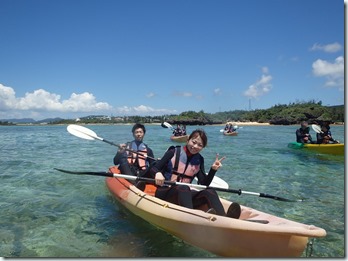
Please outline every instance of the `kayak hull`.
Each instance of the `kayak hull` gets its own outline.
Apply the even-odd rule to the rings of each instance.
[[[296,142],[292,142],[288,144],[289,149],[290,148],[301,149],[306,149],[309,151],[311,151],[324,154],[341,155],[344,155],[344,145],[343,143],[327,144],[304,144]]]
[[[189,136],[190,135],[176,136],[173,135],[169,138],[173,141],[178,142],[186,142],[188,140]]]
[[[198,209],[189,209],[173,204],[167,202],[153,196],[154,192],[149,184],[150,189],[149,194],[141,191],[127,180],[122,178],[106,178],[106,184],[109,190],[121,204],[137,216],[192,245],[199,247],[220,256],[231,257],[299,257],[303,252],[307,244],[309,237],[322,237],[326,235],[326,230],[311,225],[307,225],[278,217],[243,206],[240,219],[234,219],[211,214]],[[222,199],[221,200],[226,210],[232,202]],[[259,220],[269,223],[264,225]]]
[[[225,131],[222,133],[226,136],[237,136],[238,134],[238,132],[229,132]]]

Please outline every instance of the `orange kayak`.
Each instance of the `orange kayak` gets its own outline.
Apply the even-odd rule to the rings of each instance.
[[[238,132],[234,131],[235,132],[230,132],[224,131],[223,134],[227,136],[237,136],[238,134]]]
[[[172,141],[179,142],[186,142],[188,139],[189,135],[177,136],[172,135],[170,138]]]
[[[206,209],[190,209],[164,201],[154,196],[156,188],[154,185],[147,184],[144,192],[140,190],[127,180],[123,178],[107,177],[106,184],[109,190],[121,204],[134,214],[140,217],[155,226],[183,240],[187,243],[206,250],[219,256],[228,257],[300,257],[307,245],[309,238],[316,238],[326,236],[326,230],[312,225],[308,225],[293,221],[256,210],[245,206],[241,206],[242,210],[240,218],[236,219],[221,216],[210,213],[206,213]],[[232,202],[221,198],[226,211]]]

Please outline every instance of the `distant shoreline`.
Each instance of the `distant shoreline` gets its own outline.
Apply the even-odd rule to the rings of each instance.
[[[265,123],[251,122],[243,122],[237,121],[233,121],[231,122],[235,125],[248,126],[266,126],[270,125],[269,123]],[[227,125],[225,124],[220,124],[223,125]]]
[[[278,125],[267,123],[252,122],[248,122],[232,121],[233,125],[236,126],[286,126],[290,126],[288,125]],[[20,123],[15,123],[17,124],[9,125],[0,125],[1,126],[45,126],[70,125],[68,124],[60,124],[62,123],[56,124],[46,124]],[[73,124],[88,125],[126,125],[132,126],[136,123],[75,123]],[[227,123],[223,123],[219,124],[215,124],[197,125],[186,125],[189,126],[225,126],[226,124]],[[331,124],[329,124],[333,126],[338,125],[338,126],[345,125],[344,122],[336,122]],[[143,123],[141,124],[148,125],[161,125],[161,123]],[[291,124],[292,126],[296,126],[300,124]]]

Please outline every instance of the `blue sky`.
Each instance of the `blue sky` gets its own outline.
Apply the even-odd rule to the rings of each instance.
[[[0,119],[31,117],[37,119],[52,117],[74,118],[94,114],[104,114],[109,116],[178,114],[190,110],[210,113],[233,110],[264,109],[280,104],[313,100],[322,101],[322,105],[339,105],[344,103],[344,1],[333,0],[171,0],[0,0]]]

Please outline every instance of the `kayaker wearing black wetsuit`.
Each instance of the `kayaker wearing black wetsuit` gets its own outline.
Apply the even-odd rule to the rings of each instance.
[[[183,185],[172,185],[170,186],[164,185],[164,181],[168,180],[176,182],[191,183],[194,178],[198,177],[198,184],[209,186],[212,181],[217,170],[222,166],[221,162],[225,157],[218,159],[218,154],[207,175],[205,174],[204,165],[204,159],[199,152],[207,145],[207,136],[203,130],[195,130],[190,135],[186,145],[182,147],[180,146],[175,147],[171,146],[160,160],[150,168],[148,173],[151,178],[155,178],[157,188],[155,196],[169,202],[189,208],[197,208],[206,204],[210,210],[207,211],[223,216],[228,216],[234,218],[239,218],[241,211],[239,204],[234,202],[229,208],[227,215],[215,189],[209,188],[199,191],[191,190],[189,186]]]
[[[333,143],[338,143],[340,142],[332,138],[332,135],[330,130],[325,125],[321,127],[321,133],[317,133],[316,135],[317,139],[317,143],[320,144],[326,144],[330,143],[330,140]]]
[[[182,130],[179,124],[178,124],[176,129],[174,129],[173,134],[175,136],[182,136],[183,135]]]
[[[299,143],[312,143],[312,138],[310,134],[309,135],[310,128],[308,127],[308,123],[305,121],[303,121],[300,128],[296,130],[296,141]]]
[[[125,144],[120,144],[120,148],[114,158],[114,164],[118,166],[122,174],[141,176],[144,171],[148,168],[151,163],[155,161],[154,156],[152,149],[147,146],[143,141],[146,131],[145,126],[138,123],[133,126],[132,131],[134,140]],[[139,154],[131,152],[133,151],[139,153]]]

